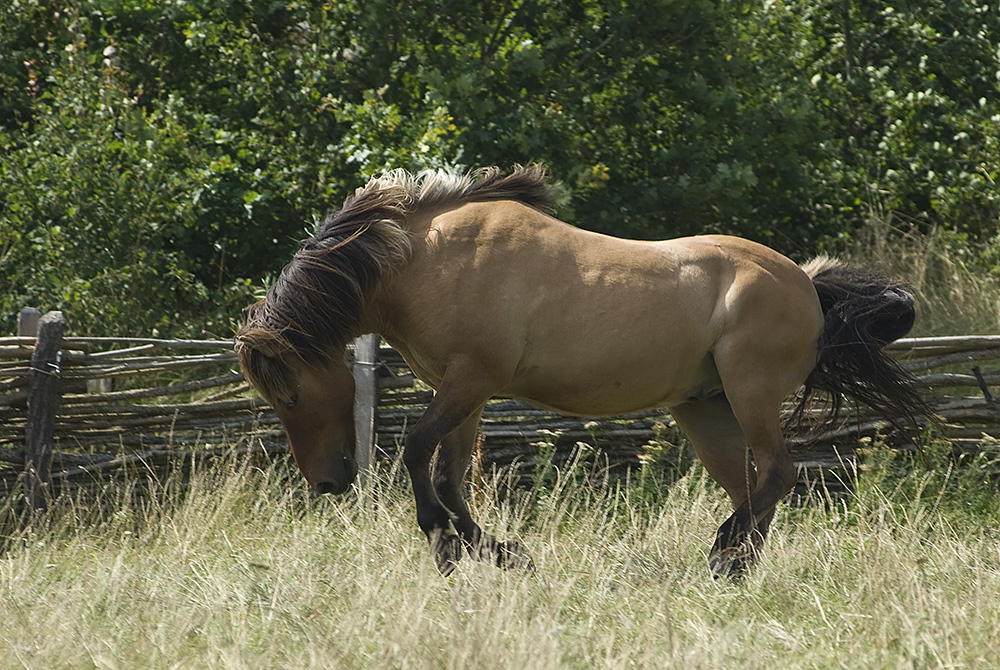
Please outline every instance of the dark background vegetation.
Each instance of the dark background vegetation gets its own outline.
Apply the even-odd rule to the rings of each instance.
[[[0,332],[9,332],[22,305],[65,310],[74,334],[231,335],[240,310],[282,265],[319,219],[371,176],[389,168],[472,167],[542,161],[565,189],[559,216],[577,225],[619,235],[650,238],[719,231],[751,236],[799,259],[849,241],[871,216],[886,216],[967,252],[982,273],[996,273],[1000,207],[996,187],[1000,161],[1000,10],[982,0],[883,3],[866,0],[712,1],[511,0],[475,2],[175,0],[0,0]]]

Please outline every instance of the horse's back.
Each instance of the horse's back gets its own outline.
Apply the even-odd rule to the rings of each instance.
[[[566,412],[598,415],[668,404],[720,391],[713,353],[731,330],[744,327],[739,320],[761,322],[753,313],[765,312],[764,326],[777,327],[790,318],[789,304],[816,299],[808,279],[792,261],[759,244],[727,236],[702,236],[654,242],[621,239],[575,228],[521,204],[506,202],[468,204],[415,226],[414,259],[396,281],[400,324],[386,339],[396,339],[433,384],[456,354],[482,359],[497,379],[498,391]]]

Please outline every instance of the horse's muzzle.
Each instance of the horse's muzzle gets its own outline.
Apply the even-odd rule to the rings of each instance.
[[[329,493],[335,495],[339,495],[344,493],[349,489],[357,474],[357,467],[355,463],[346,457],[342,457],[342,459],[334,466],[332,475],[330,478],[317,482],[314,489],[319,493],[324,494]]]

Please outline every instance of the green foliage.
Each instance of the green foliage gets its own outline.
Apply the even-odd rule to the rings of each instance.
[[[173,230],[182,230],[194,220],[191,204],[183,198],[183,166],[188,156],[184,130],[170,113],[151,114],[139,106],[112,60],[86,53],[82,37],[53,58],[46,85],[33,104],[36,110],[31,135],[22,139],[12,134],[0,136],[5,158],[0,165],[0,180],[5,224],[1,244],[5,249],[3,306],[8,314],[17,313],[18,303],[59,306],[67,310],[75,331],[89,332],[102,320],[127,329],[167,326],[173,317],[198,318],[208,299],[206,287],[194,277],[180,249],[171,249],[168,243]],[[139,319],[134,308],[141,303],[160,308],[155,318]],[[159,297],[155,303],[146,303],[150,294]]]
[[[851,0],[640,2],[399,3],[382,0],[251,2],[247,0],[10,0],[0,11],[0,316],[8,331],[21,305],[64,309],[77,333],[199,333],[203,328],[225,336],[261,277],[279,270],[310,226],[371,175],[390,168],[465,167],[543,161],[566,190],[561,216],[579,225],[620,235],[655,238],[719,230],[759,239],[795,256],[807,256],[826,240],[849,239],[875,208],[923,228],[952,228],[977,245],[997,244],[1000,210],[995,185],[1000,157],[1000,13],[981,0],[887,5]]]
[[[844,220],[858,222],[873,207],[919,223],[955,227],[983,240],[995,234],[1000,217],[996,191],[1000,89],[1000,56],[995,47],[1000,37],[1000,14],[983,2],[878,4],[855,1],[837,3],[776,3],[770,11],[775,22],[799,37],[804,45],[796,66],[798,82],[819,108],[816,120],[824,156],[816,165],[817,194],[827,199],[825,210],[832,219],[823,233],[834,236]]]

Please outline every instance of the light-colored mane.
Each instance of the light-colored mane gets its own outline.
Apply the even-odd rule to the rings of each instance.
[[[843,267],[844,263],[838,259],[823,254],[815,257],[800,265],[801,269],[811,278],[815,278],[822,273],[836,268]]]

